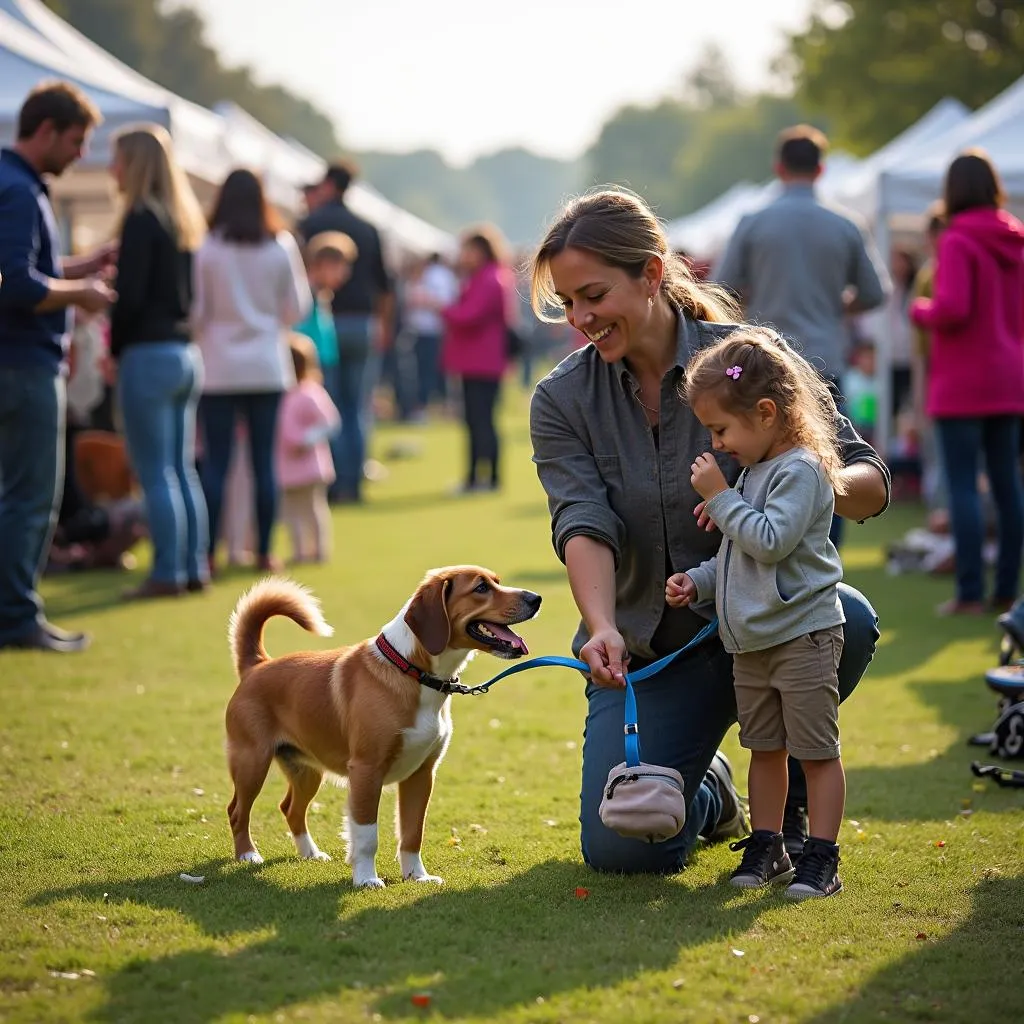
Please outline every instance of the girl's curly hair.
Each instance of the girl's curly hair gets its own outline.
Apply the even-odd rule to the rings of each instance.
[[[787,437],[793,444],[807,449],[817,455],[836,494],[846,493],[840,470],[843,466],[837,436],[836,406],[828,385],[807,361],[797,354],[778,334],[765,328],[742,327],[719,342],[697,353],[687,367],[680,389],[682,396],[691,407],[698,396],[713,394],[724,411],[742,415],[752,415],[763,398],[774,402]]]

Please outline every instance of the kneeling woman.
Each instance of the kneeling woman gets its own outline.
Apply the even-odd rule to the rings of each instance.
[[[665,605],[663,579],[713,556],[720,543],[691,484],[691,463],[712,448],[710,435],[679,396],[682,373],[694,352],[728,334],[738,312],[722,292],[693,280],[685,264],[672,253],[660,224],[643,200],[626,192],[599,191],[572,202],[548,233],[533,262],[534,311],[550,318],[553,306],[591,342],[565,359],[536,387],[531,410],[531,432],[537,471],[548,497],[555,550],[563,562],[582,618],[572,648],[589,666],[581,801],[582,848],[585,861],[597,870],[671,872],[682,868],[699,835],[712,839],[740,836],[747,828],[726,759],[716,749],[736,716],[731,657],[715,637],[638,687],[639,722],[646,761],[675,768],[682,774],[690,801],[684,830],[668,842],[648,846],[605,829],[597,812],[608,771],[623,759],[624,674],[685,645],[706,622],[689,607],[670,609]],[[835,499],[837,514],[859,521],[881,513],[888,503],[889,477],[883,462],[843,418],[840,427],[845,493]],[[875,613],[861,594],[841,585],[845,641],[838,675],[841,699],[853,690],[872,658],[877,634]],[[799,854],[806,834],[806,784],[793,761],[784,829],[790,851]],[[732,458],[719,460],[731,486],[741,470]]]

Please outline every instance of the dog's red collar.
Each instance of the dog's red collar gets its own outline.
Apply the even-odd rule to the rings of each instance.
[[[404,674],[409,676],[421,684],[444,694],[463,693],[468,692],[467,688],[458,683],[458,676],[447,680],[440,678],[412,664],[390,643],[383,633],[377,636],[375,643],[378,649],[385,659],[400,670]]]

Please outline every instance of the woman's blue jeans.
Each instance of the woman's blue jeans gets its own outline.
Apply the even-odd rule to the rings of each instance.
[[[728,728],[737,720],[731,657],[715,637],[636,688],[639,730],[644,763],[673,767],[683,775],[686,794],[692,794],[683,831],[664,843],[650,844],[621,836],[605,827],[599,816],[599,806],[609,770],[624,760],[624,691],[587,684],[588,709],[584,735],[580,823],[582,853],[587,864],[596,870],[625,873],[671,873],[682,869],[699,836],[713,831],[722,808],[716,789],[705,781],[707,770]],[[845,699],[858,684],[872,658],[878,636],[876,613],[863,595],[848,586],[840,585],[840,596],[846,617],[844,646],[839,669],[840,699]],[[802,777],[791,778],[791,787],[805,792]]]
[[[182,585],[188,580],[205,580],[208,575],[206,556],[208,531],[207,510],[195,465],[195,438],[197,405],[202,381],[202,362],[197,346],[178,341],[131,345],[124,352],[119,361],[118,390],[129,457],[144,494],[153,553],[152,580]]]
[[[225,486],[233,452],[237,420],[244,419],[248,432],[255,495],[258,555],[262,558],[269,556],[273,526],[276,518],[278,494],[274,464],[274,449],[278,413],[282,392],[276,391],[259,393],[231,393],[203,394],[200,405],[204,447],[202,466],[202,482],[209,513],[210,529],[209,550],[212,558],[219,535]]]
[[[1019,445],[1021,422],[1015,415],[974,418],[941,418],[936,421],[949,495],[950,516],[955,546],[957,599],[964,602],[979,602],[985,597],[982,549],[985,529],[978,481],[982,454],[996,512],[999,539],[994,596],[997,601],[1013,600],[1018,596],[1024,538],[1024,494],[1022,490]]]

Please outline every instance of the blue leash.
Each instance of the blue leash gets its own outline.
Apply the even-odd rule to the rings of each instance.
[[[641,762],[636,696],[632,684],[641,682],[656,675],[683,654],[702,643],[716,633],[719,621],[715,618],[707,624],[683,647],[635,672],[625,674],[625,760],[628,767],[637,767]],[[544,667],[562,667],[574,669],[590,675],[590,667],[582,660],[555,655],[532,658],[509,667],[483,683],[472,687],[459,687],[451,691],[466,695],[477,695],[485,693],[500,680],[524,671]]]

